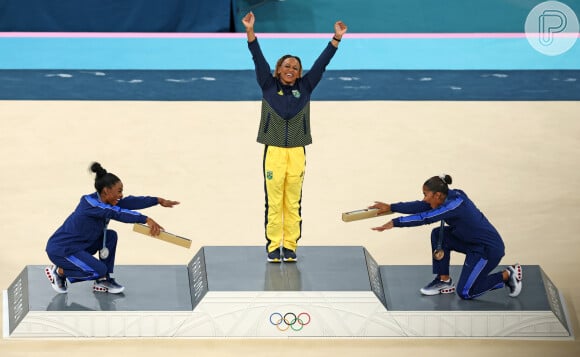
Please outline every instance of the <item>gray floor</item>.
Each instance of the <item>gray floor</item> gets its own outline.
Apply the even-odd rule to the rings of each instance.
[[[209,291],[371,291],[371,286],[363,247],[302,247],[298,252],[298,263],[267,263],[264,247],[240,246],[212,247],[202,247],[205,260],[206,276]],[[69,283],[69,293],[57,294],[53,291],[44,274],[44,266],[27,266],[29,307],[31,311],[188,311],[193,310],[187,268],[183,266],[166,265],[160,266],[117,266],[115,276],[125,287],[125,292],[119,295],[92,292],[92,282]],[[433,296],[422,296],[418,290],[433,278],[430,266],[391,265],[379,267],[386,308],[393,311],[451,311],[455,310],[476,311],[543,311],[551,309],[547,295],[542,272],[539,266],[524,266],[524,288],[519,298],[510,298],[507,294],[507,289],[494,290],[470,301],[461,300],[456,294],[449,294]],[[451,276],[459,277],[461,266],[451,266]]]
[[[365,259],[363,247],[304,247],[299,250],[298,262],[290,263],[267,263],[264,247],[241,246],[221,247],[209,247],[203,248],[209,291],[370,291],[370,284]],[[154,266],[116,266],[115,278],[125,287],[125,291],[121,294],[96,293],[92,291],[92,282],[81,282],[69,285],[68,294],[58,294],[53,291],[44,274],[44,266],[31,265],[27,268],[29,311],[192,311],[192,304],[187,267],[170,265]]]
[[[120,294],[113,294],[93,292],[92,287],[93,282],[81,282],[69,285],[69,290],[67,294],[58,294],[53,291],[44,274],[44,266],[31,265],[27,267],[28,271],[29,305],[31,311],[188,311],[192,310],[190,293],[186,267],[169,265],[151,266],[136,265],[128,266],[121,265],[116,267],[115,276],[118,282],[125,286],[125,291]]]
[[[420,294],[419,289],[431,281],[434,276],[431,271],[431,266],[388,265],[380,268],[383,284],[385,291],[387,309],[393,311],[500,311],[504,310],[515,311],[543,311],[550,310],[550,305],[548,301],[540,267],[536,265],[523,266],[524,278],[524,283],[521,294],[516,298],[509,298],[507,288],[494,290],[472,300],[462,300],[455,294],[444,294],[433,296],[424,296]],[[461,270],[461,266],[451,266],[451,277],[459,277]]]
[[[208,291],[370,291],[369,275],[367,271],[363,247],[350,246],[340,247],[301,247],[297,252],[299,261],[292,263],[267,263],[265,247],[238,246],[228,247],[204,247],[208,286]]]

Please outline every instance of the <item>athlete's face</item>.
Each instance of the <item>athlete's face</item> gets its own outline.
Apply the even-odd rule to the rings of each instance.
[[[110,187],[105,187],[102,191],[100,197],[102,202],[109,204],[114,206],[118,204],[118,202],[123,196],[123,185],[121,180],[114,185]]]
[[[278,77],[283,84],[288,85],[293,85],[300,76],[301,71],[301,67],[300,63],[297,59],[292,57],[288,57],[282,62],[280,66],[277,70]]]
[[[423,192],[424,196],[423,201],[429,204],[432,209],[439,207],[444,201],[445,199],[445,195],[444,195],[440,192],[433,192],[429,190],[428,190],[426,186],[423,186]]]

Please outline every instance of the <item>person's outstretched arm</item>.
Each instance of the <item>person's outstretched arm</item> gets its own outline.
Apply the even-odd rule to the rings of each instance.
[[[339,42],[341,41],[343,36],[347,30],[347,26],[341,21],[337,21],[334,25],[334,34],[329,45],[327,45],[321,54],[314,63],[309,71],[303,78],[310,90],[313,90],[318,85],[327,66],[337,50]]]
[[[242,22],[246,28],[248,47],[252,55],[255,66],[257,81],[262,89],[273,83],[273,78],[270,67],[265,58],[262,52],[254,32],[255,15],[250,11],[242,20]]]
[[[247,38],[248,42],[252,42],[255,41],[256,37],[254,31],[255,15],[251,12],[247,13],[242,20],[242,22],[246,29]]]
[[[343,35],[345,34],[347,30],[347,26],[341,21],[337,21],[334,25],[334,34],[333,38],[331,42],[334,47],[338,47],[339,43],[342,39]]]

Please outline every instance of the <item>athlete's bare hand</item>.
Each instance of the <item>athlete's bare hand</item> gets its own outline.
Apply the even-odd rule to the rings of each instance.
[[[394,226],[394,225],[392,220],[381,226],[372,228],[370,229],[380,232],[382,232],[386,230],[392,229]]]

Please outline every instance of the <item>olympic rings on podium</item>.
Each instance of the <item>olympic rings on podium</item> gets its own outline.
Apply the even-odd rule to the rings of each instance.
[[[278,312],[273,312],[270,316],[269,320],[271,324],[276,326],[278,330],[282,331],[286,331],[290,328],[295,331],[299,331],[309,324],[311,320],[311,316],[306,312],[302,312],[297,315],[291,312],[286,313],[283,315]]]

